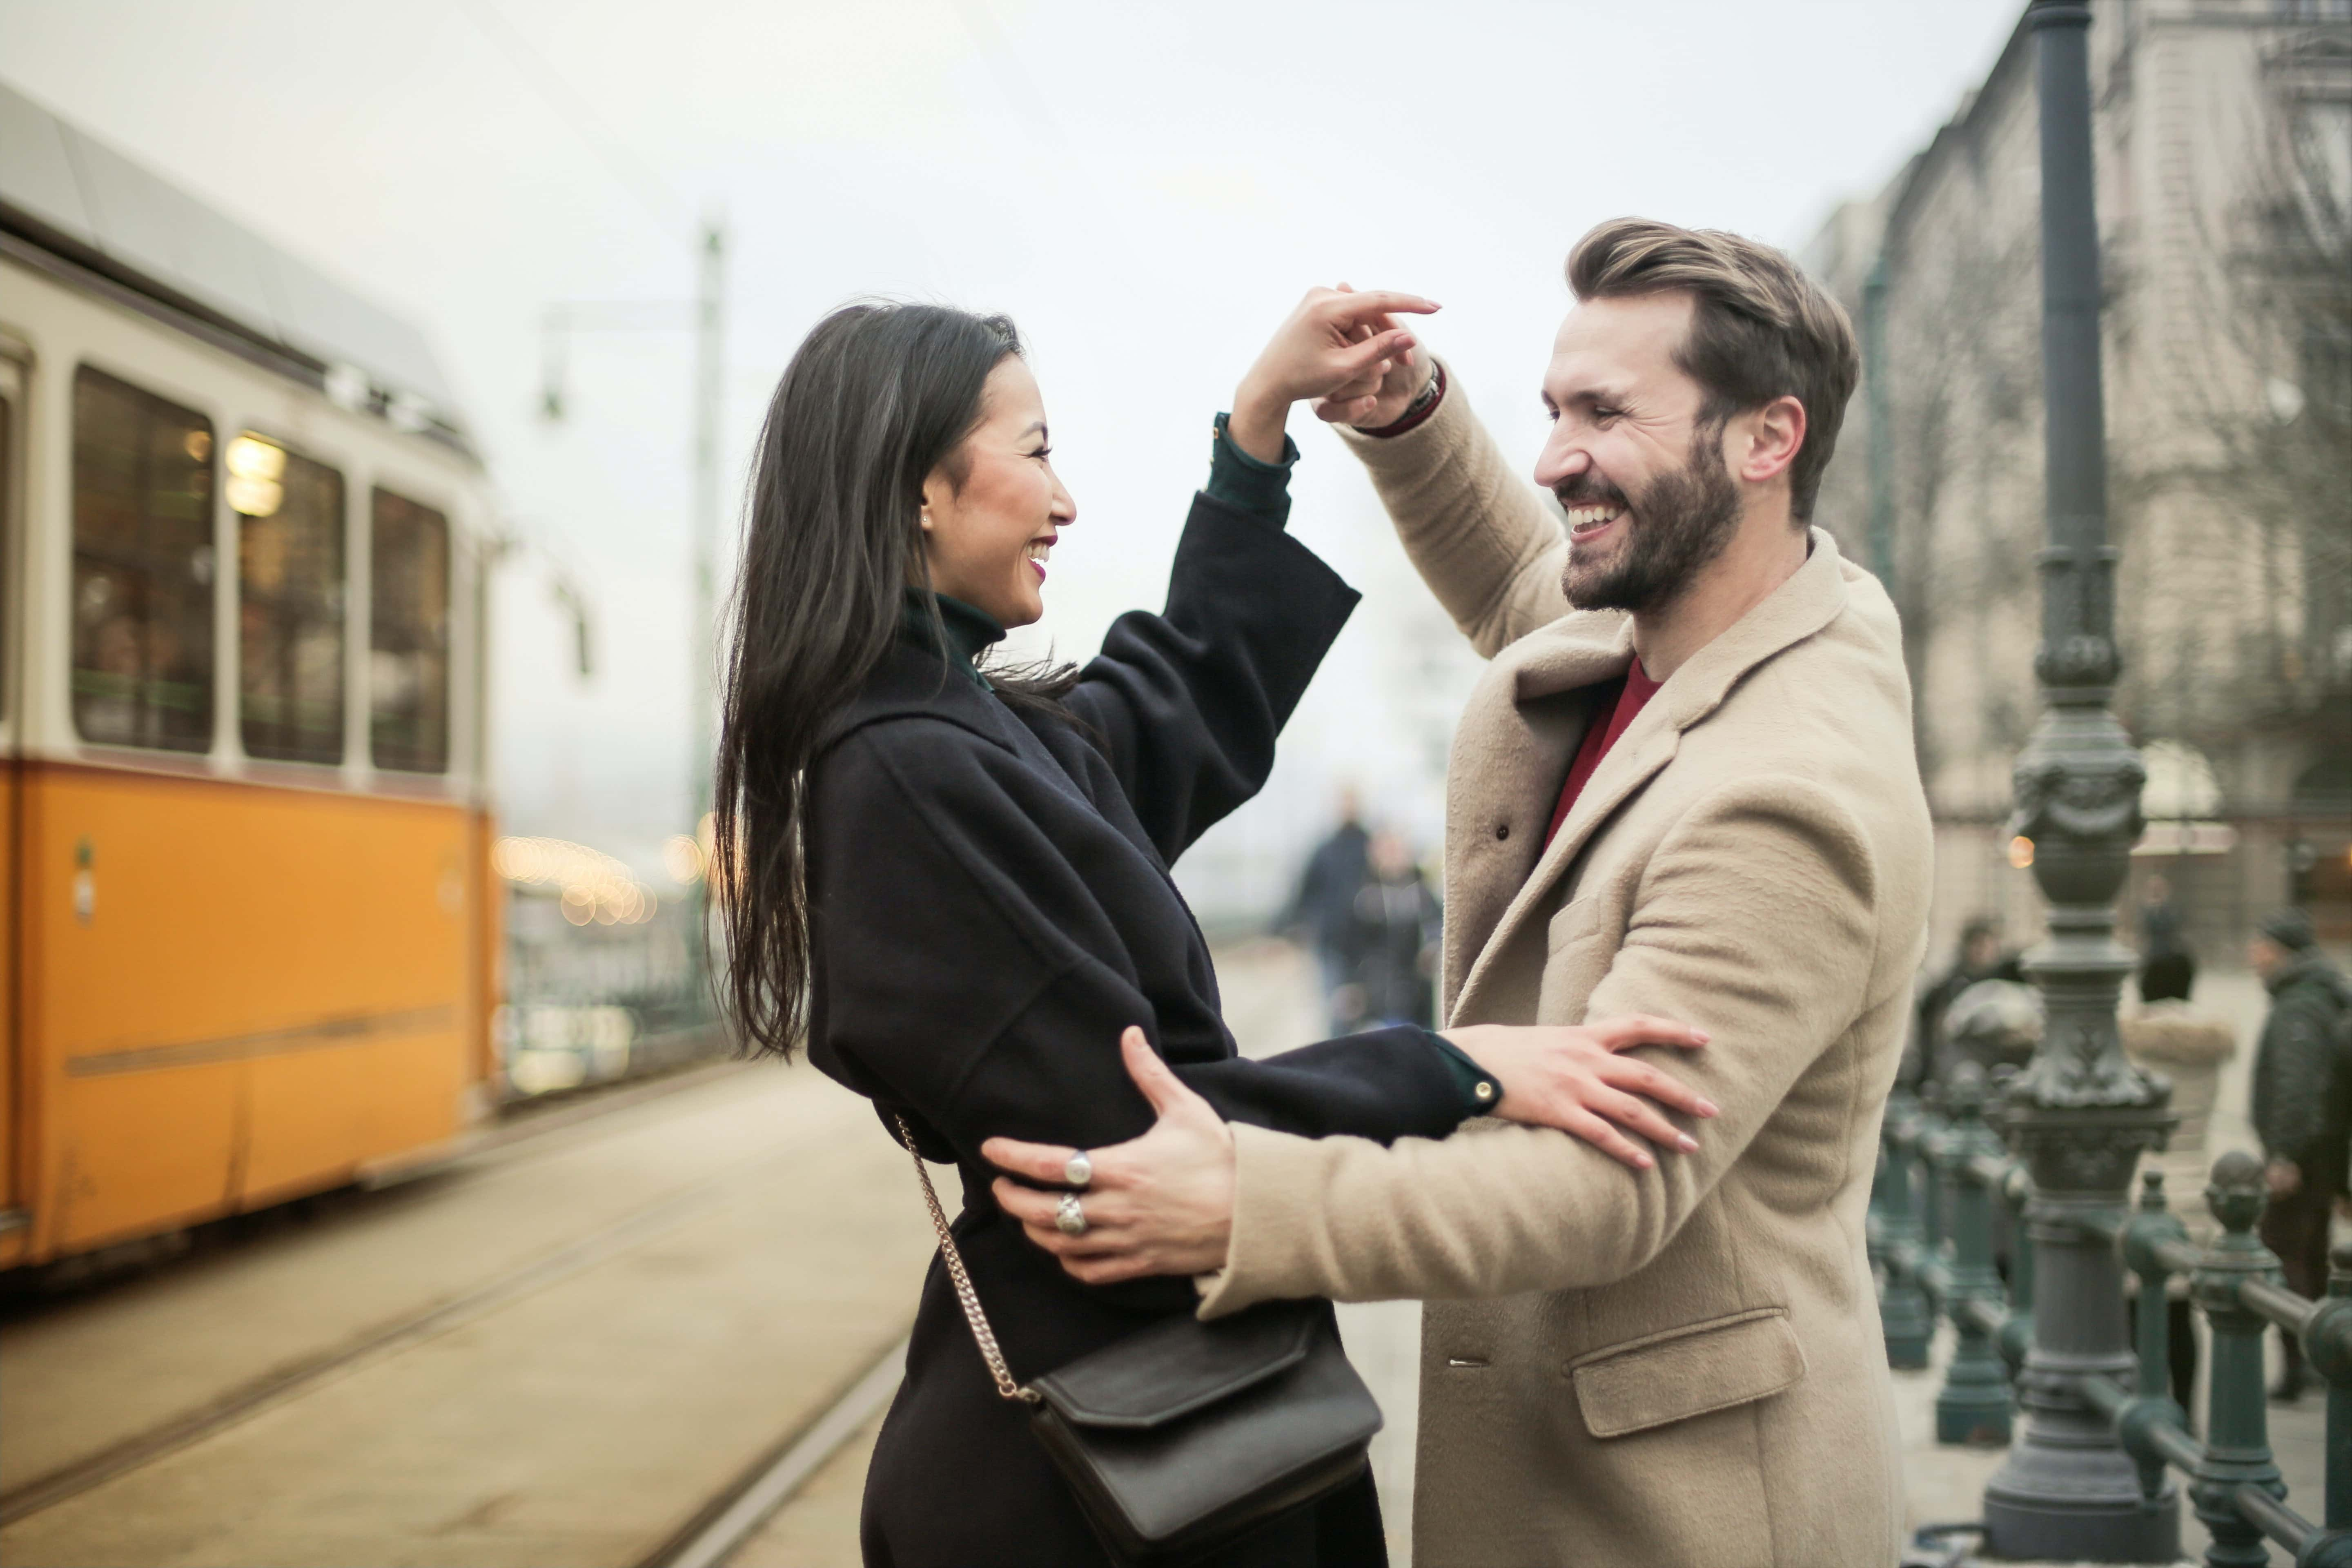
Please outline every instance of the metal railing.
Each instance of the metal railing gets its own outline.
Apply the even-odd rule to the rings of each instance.
[[[2296,1568],[2352,1568],[2352,1245],[2333,1249],[2327,1296],[2315,1302],[2284,1288],[2276,1258],[2253,1235],[2266,1202],[2263,1165],[2252,1155],[2232,1152],[2216,1163],[2204,1197],[2221,1234],[2210,1247],[2197,1247],[2168,1205],[2161,1172],[2145,1169],[2137,1208],[2110,1208],[2058,1221],[2112,1248],[2138,1283],[2133,1342],[2138,1365],[2133,1387],[2101,1373],[2076,1374],[2074,1386],[2083,1402],[2104,1415],[2138,1469],[2143,1493],[2152,1505],[2163,1497],[2168,1468],[2185,1478],[2193,1509],[2210,1532],[2207,1568],[2258,1568],[2269,1561],[2265,1540],[2290,1551]],[[2032,1339],[2032,1247],[2024,1244],[2028,1174],[1986,1117],[1986,1085],[1972,1063],[1956,1072],[1936,1108],[1899,1091],[1888,1105],[1868,1233],[1891,1365],[1922,1369],[1939,1317],[1956,1336],[1936,1410],[1938,1443],[2007,1444],[2017,1378]],[[2269,1445],[2262,1336],[2272,1324],[2299,1338],[2308,1366],[2326,1381],[2323,1524],[2294,1510]],[[2211,1340],[2204,1436],[2191,1436],[2182,1408],[2169,1396],[2168,1284],[2182,1275]],[[2003,1221],[2020,1244],[2008,1249],[2005,1284],[1996,1241]],[[2120,1316],[2129,1305],[2118,1290],[2110,1309]]]

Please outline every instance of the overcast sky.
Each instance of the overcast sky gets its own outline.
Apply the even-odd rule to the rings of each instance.
[[[425,327],[481,440],[509,517],[531,544],[503,573],[494,692],[501,810],[511,827],[583,838],[641,861],[686,818],[689,347],[682,335],[614,334],[573,346],[565,426],[535,419],[542,312],[562,300],[677,299],[691,290],[694,223],[719,214],[730,234],[724,487],[731,520],[764,396],[798,339],[825,309],[860,293],[915,296],[1013,313],[1030,342],[1078,520],[1058,550],[1042,642],[1083,656],[1122,608],[1156,605],[1189,494],[1204,471],[1209,422],[1266,333],[1310,283],[1416,289],[1446,304],[1426,329],[1515,461],[1530,465],[1540,436],[1536,378],[1565,298],[1560,259],[1591,223],[1629,211],[1801,247],[1837,200],[1877,189],[1981,79],[2021,14],[2021,0],[1528,0],[1439,5],[1025,0],[416,0],[396,6],[333,0],[0,0],[0,71],[13,85]],[[1340,777],[1360,779],[1378,809],[1425,837],[1434,831],[1444,719],[1472,668],[1426,605],[1351,458],[1304,414],[1294,529],[1368,594],[1292,731],[1268,796],[1209,844],[1189,882],[1206,903],[1262,900]],[[547,587],[551,560],[581,580],[597,610],[600,668],[582,683]]]

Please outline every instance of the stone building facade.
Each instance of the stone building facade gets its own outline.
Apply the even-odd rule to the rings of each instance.
[[[2299,900],[2336,941],[2352,939],[2352,0],[2093,0],[2092,66],[2105,289],[2105,391],[2118,640],[2126,662],[2116,710],[2147,756],[2149,834],[2136,852],[2127,910],[2162,874],[2200,955],[2225,960],[2267,908]],[[1935,138],[1876,196],[1839,206],[1802,258],[1846,304],[1865,338],[1865,377],[1824,486],[1818,520],[1885,578],[1902,611],[1917,703],[1916,741],[1938,828],[1937,961],[1971,912],[2002,914],[2012,942],[2032,937],[2040,903],[2006,831],[2012,761],[2037,717],[2038,556],[2043,531],[2038,131],[2031,33],[2021,19],[1991,72]]]

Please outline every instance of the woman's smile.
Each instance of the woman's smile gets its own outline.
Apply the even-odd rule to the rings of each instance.
[[[1057,535],[1048,534],[1032,541],[1027,548],[1027,559],[1034,570],[1040,585],[1047,579],[1046,563],[1050,552],[1057,540]]]

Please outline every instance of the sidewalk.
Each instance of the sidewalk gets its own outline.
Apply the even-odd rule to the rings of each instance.
[[[1935,1443],[1935,1403],[1951,1352],[1952,1335],[1948,1327],[1937,1334],[1929,1369],[1893,1373],[1898,1427],[1901,1436],[1906,1494],[1906,1535],[1925,1525],[1981,1520],[1983,1488],[2007,1458],[2007,1447],[1944,1447]],[[2269,1438],[2288,1489],[2288,1501],[2299,1513],[2315,1521],[2321,1513],[2324,1409],[2322,1399],[2307,1395],[2297,1406],[2269,1408]],[[2185,1497],[2180,1503],[2183,1568],[2200,1561],[2210,1539]],[[2199,1405],[2204,1401],[2203,1331],[2200,1324],[2200,1364]],[[2271,1562],[2284,1565],[2290,1559],[2273,1546]],[[2275,1335],[2270,1340],[2270,1358],[2274,1371],[2277,1354]]]

